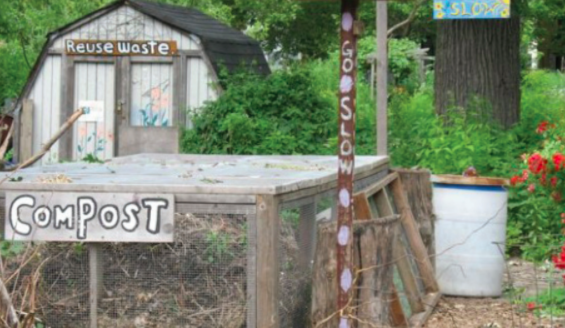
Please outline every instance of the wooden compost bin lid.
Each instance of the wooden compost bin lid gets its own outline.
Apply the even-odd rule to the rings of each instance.
[[[509,184],[508,179],[489,177],[469,177],[454,175],[432,175],[431,180],[433,183],[448,184],[466,185],[485,186],[505,186]]]
[[[6,181],[0,186],[0,191],[111,192],[222,194],[256,195],[261,194],[277,195],[313,187],[337,180],[338,161],[336,156],[258,156],[146,154],[114,158],[103,164],[90,164],[82,162],[49,165],[25,169],[14,173],[6,172],[2,178],[13,177],[23,177],[20,182]],[[371,175],[388,168],[389,158],[385,156],[358,156],[355,163],[355,175]],[[69,183],[52,183],[48,180],[59,175]]]

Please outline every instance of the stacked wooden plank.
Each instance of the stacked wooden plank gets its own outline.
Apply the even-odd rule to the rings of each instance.
[[[421,327],[425,322],[440,298],[440,294],[429,255],[423,242],[398,173],[392,173],[384,179],[355,195],[354,201],[356,218],[354,226],[354,261],[356,267],[354,284],[356,288],[347,307],[343,309],[336,309],[336,297],[338,285],[335,270],[335,242],[337,233],[335,223],[324,224],[319,230],[317,250],[314,268],[312,315],[313,327],[336,327],[340,317],[350,317],[357,327]]]

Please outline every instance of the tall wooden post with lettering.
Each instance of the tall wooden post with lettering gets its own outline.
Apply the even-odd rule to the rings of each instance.
[[[353,206],[352,202],[353,188],[353,177],[355,142],[355,124],[357,49],[357,37],[355,31],[355,23],[357,15],[358,0],[342,0],[341,42],[340,65],[339,115],[338,192],[337,268],[338,297],[337,304],[340,311],[339,328],[351,328],[351,322],[346,309],[349,303],[354,277],[352,262],[352,242]]]

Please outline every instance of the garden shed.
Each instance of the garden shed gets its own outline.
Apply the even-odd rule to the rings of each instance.
[[[231,72],[243,65],[250,67],[260,74],[269,74],[269,67],[258,42],[238,31],[194,9],[138,0],[119,0],[48,34],[46,43],[15,106],[17,116],[15,156],[20,162],[36,153],[78,107],[89,107],[90,113],[84,116],[56,143],[42,160],[42,164],[81,159],[90,154],[104,161],[113,157],[146,152],[159,153],[178,153],[179,128],[191,126],[189,110],[194,110],[218,96],[218,73],[224,68]]]

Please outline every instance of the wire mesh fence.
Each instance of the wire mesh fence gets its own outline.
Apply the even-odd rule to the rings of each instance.
[[[211,327],[242,328],[247,327],[248,303],[247,287],[249,278],[247,264],[249,254],[247,227],[248,217],[244,215],[203,215],[184,214],[176,216],[176,227],[175,242],[166,244],[103,244],[101,251],[100,271],[102,284],[98,302],[98,327],[134,328],[179,327]],[[89,257],[86,245],[65,243],[43,243],[36,245],[29,243],[12,243],[9,249],[5,250],[4,265],[7,286],[12,295],[14,306],[23,311],[35,310],[37,319],[44,323],[45,327],[68,328],[90,327],[89,308]],[[36,272],[38,279],[33,291],[29,287],[30,281]]]

